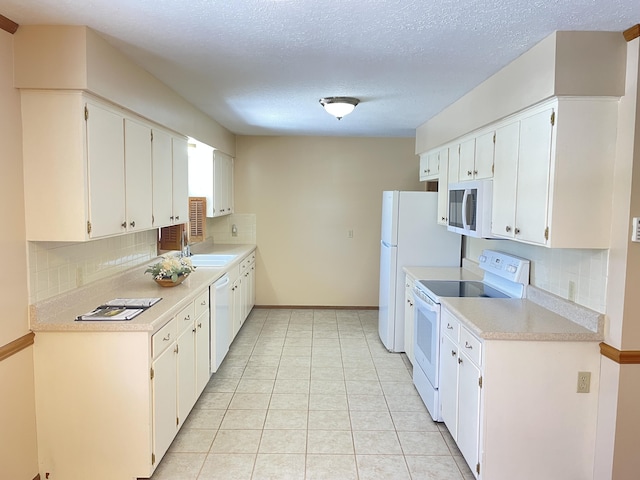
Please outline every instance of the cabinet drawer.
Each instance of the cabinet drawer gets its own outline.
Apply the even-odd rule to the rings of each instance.
[[[173,319],[152,336],[152,357],[155,359],[169,346],[174,343],[177,337],[176,326],[175,320]]]
[[[460,339],[459,343],[461,351],[465,352],[465,353],[476,365],[481,366],[481,353],[482,343],[463,326],[460,330]]]
[[[195,317],[194,305],[192,301],[191,303],[182,309],[176,316],[176,320],[178,332],[177,331],[178,335],[188,328],[192,328]]]
[[[452,340],[456,343],[458,342],[460,327],[459,321],[449,312],[443,308],[441,322],[442,334],[446,335]]]
[[[197,297],[194,301],[195,318],[201,317],[200,316],[209,310],[209,290],[207,289]]]

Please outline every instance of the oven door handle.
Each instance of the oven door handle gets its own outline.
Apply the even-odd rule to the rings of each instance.
[[[439,305],[433,303],[432,301],[424,299],[414,293],[414,298],[416,305],[417,308],[422,308],[430,311],[436,313],[438,313],[438,307]],[[417,305],[420,304],[420,306]]]

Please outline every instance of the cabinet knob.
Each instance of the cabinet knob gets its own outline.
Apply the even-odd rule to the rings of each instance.
[[[179,220],[179,216],[175,216],[175,220]]]
[[[515,228],[515,233],[516,235],[520,233],[520,229],[519,228]]]
[[[451,355],[455,357],[456,356],[456,352],[457,351],[453,350],[451,351]]]
[[[195,326],[192,330],[192,333],[196,333],[196,329]]]
[[[463,363],[462,357],[461,359],[459,356],[458,361],[458,363],[461,364]]]
[[[478,174],[478,171],[476,170],[473,171],[474,176]]]
[[[126,221],[122,222],[121,226],[122,228],[126,228]]]
[[[135,221],[131,221],[133,222],[130,222],[130,226],[133,227],[135,227]]]
[[[505,229],[507,231],[505,232],[509,232],[511,231],[511,227],[507,225]]]
[[[468,170],[470,171],[467,171],[467,175],[470,176],[472,175],[472,171]]]
[[[174,218],[175,217],[171,216],[169,217],[172,222],[174,219]]]
[[[441,221],[445,221],[446,220],[445,217],[441,217]]]

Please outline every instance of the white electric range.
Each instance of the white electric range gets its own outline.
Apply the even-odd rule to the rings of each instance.
[[[414,357],[413,381],[422,399],[434,420],[441,422],[439,388],[439,355],[441,324],[440,320],[441,298],[446,297],[521,298],[524,297],[529,280],[530,261],[525,259],[494,250],[484,250],[479,258],[479,266],[484,272],[483,281],[461,280],[419,280],[414,288],[415,312]]]

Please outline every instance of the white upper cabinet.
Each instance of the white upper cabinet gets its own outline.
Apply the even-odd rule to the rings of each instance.
[[[125,153],[126,217],[127,231],[146,230],[152,228],[152,153],[151,130],[150,126],[129,118],[125,118]]]
[[[450,178],[453,174],[457,179],[457,166],[458,164],[455,152],[448,148],[440,149],[439,157],[440,159],[440,173],[438,179],[438,194],[437,223],[446,226],[448,222],[448,183],[455,181]]]
[[[616,129],[617,105],[616,99],[560,98],[547,102],[514,116],[496,130],[496,139],[492,233],[496,236],[554,248],[609,248],[610,206]]]
[[[459,177],[458,181],[475,180],[492,178],[493,174],[494,150],[494,131],[492,130],[464,140],[459,145]]]
[[[152,181],[153,195],[153,227],[161,227],[188,222],[188,180],[187,141],[185,137],[180,137],[160,129],[153,129],[153,170]]]
[[[207,197],[206,213],[206,217],[217,217],[233,213],[233,158],[228,155],[205,144],[191,139],[188,158],[189,168],[188,190],[191,197]]]
[[[437,180],[440,172],[440,168],[441,160],[440,158],[441,150],[436,150],[421,154],[420,155],[420,181],[431,180]]]
[[[233,213],[233,158],[230,156],[218,150],[214,150],[214,205],[213,216],[227,215]]]

